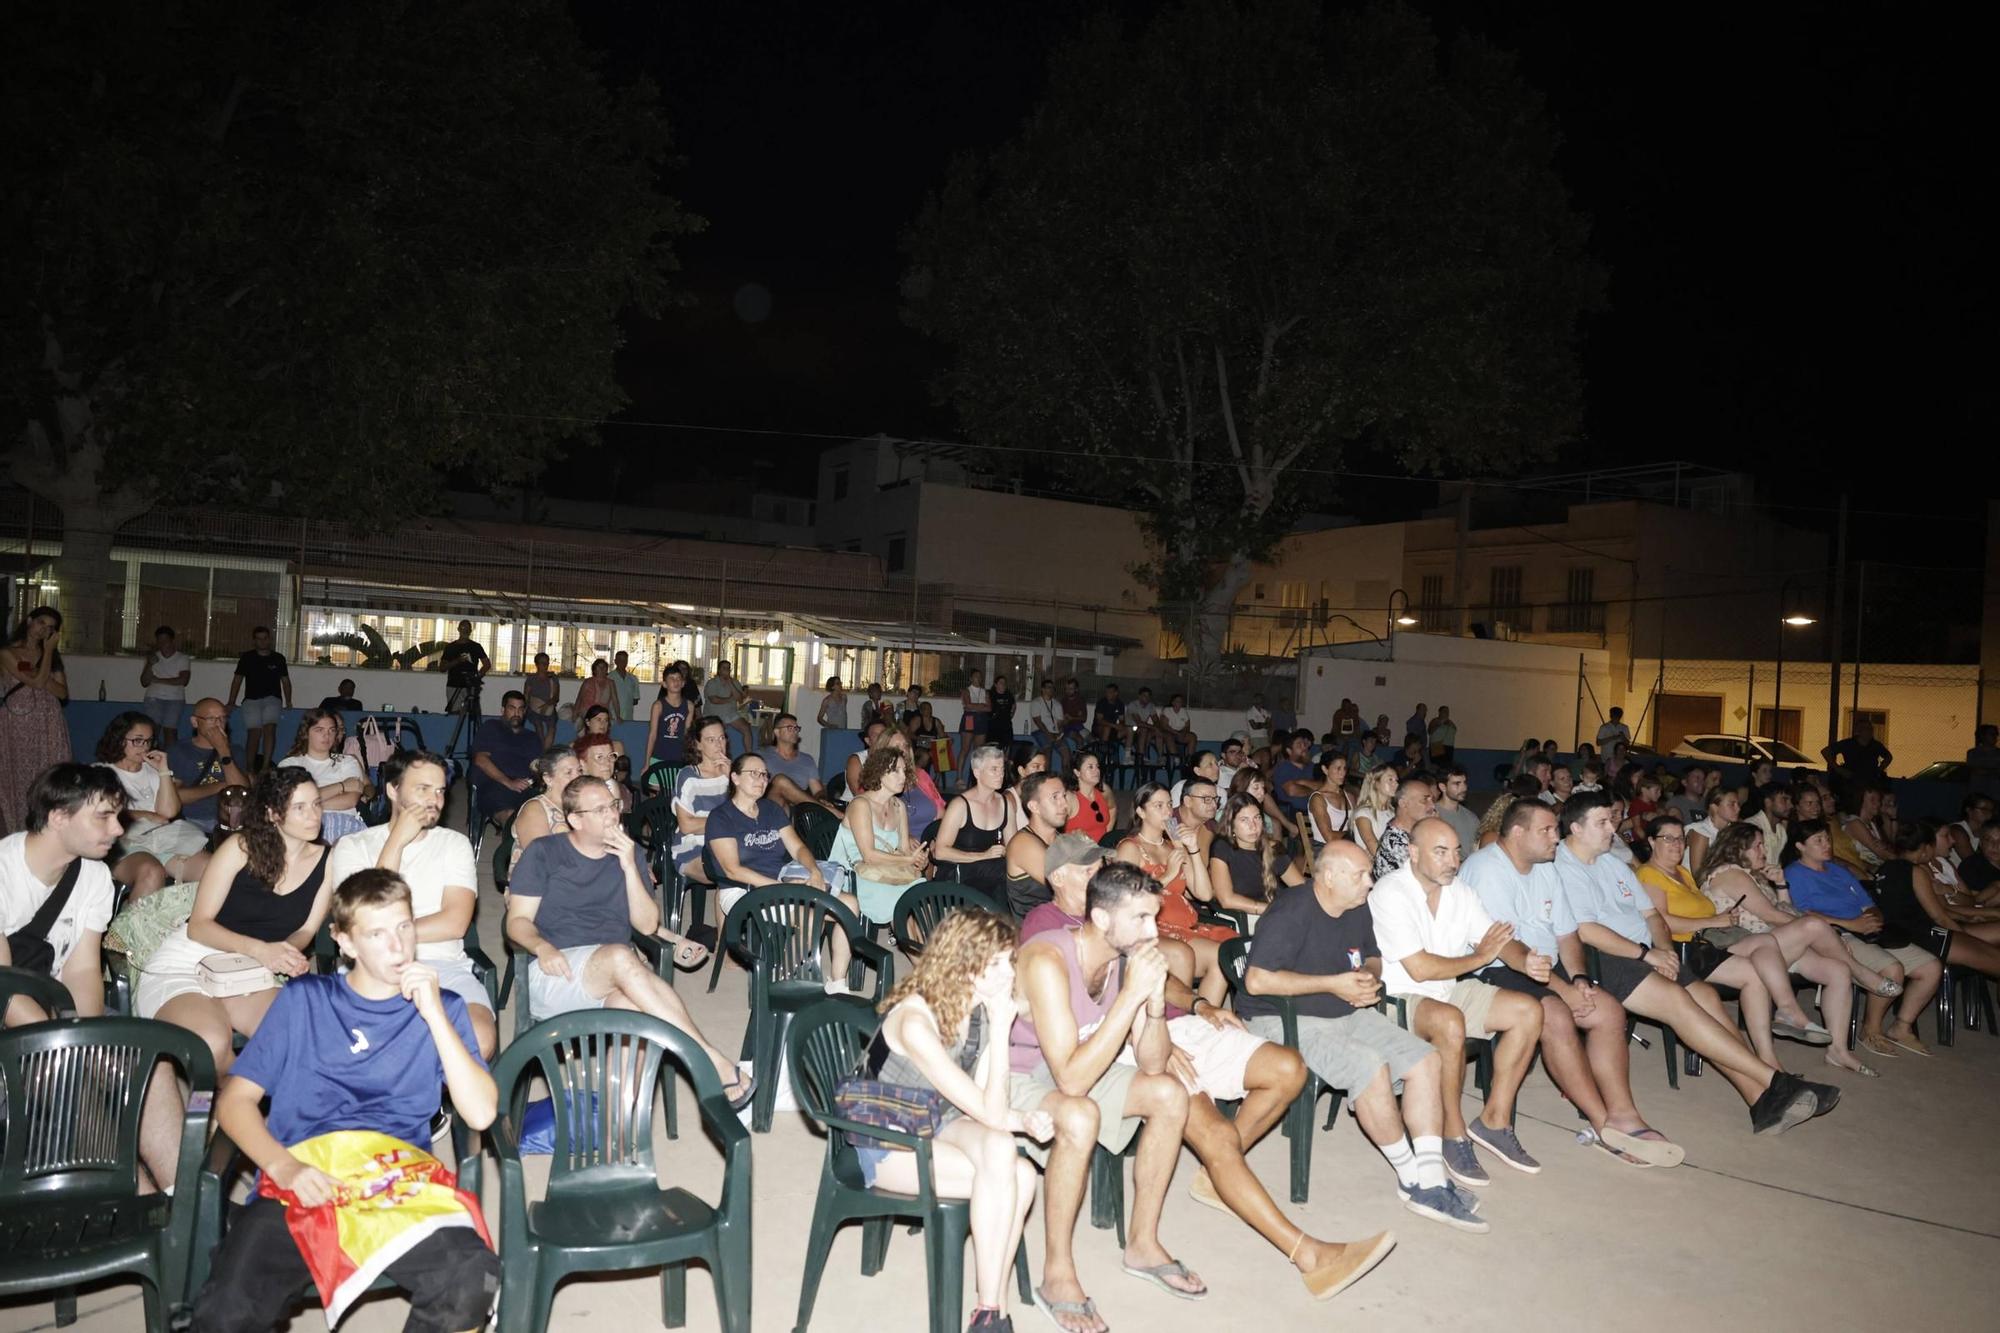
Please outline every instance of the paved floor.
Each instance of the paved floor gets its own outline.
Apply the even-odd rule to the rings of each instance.
[[[1546,1168],[1534,1178],[1504,1172],[1482,1193],[1493,1232],[1469,1237],[1406,1213],[1392,1195],[1393,1176],[1347,1116],[1315,1141],[1312,1202],[1294,1213],[1316,1235],[1339,1240],[1393,1227],[1402,1243],[1376,1272],[1325,1307],[1312,1303],[1280,1257],[1247,1229],[1186,1197],[1192,1165],[1185,1160],[1164,1212],[1163,1239],[1212,1285],[1206,1302],[1184,1303],[1122,1275],[1112,1234],[1079,1226],[1078,1260],[1083,1279],[1112,1327],[1161,1333],[1324,1328],[1331,1322],[1388,1329],[1684,1330],[1726,1320],[1732,1329],[2000,1328],[2000,1039],[1970,1032],[1936,1058],[1884,1060],[1878,1081],[1822,1069],[1816,1051],[1780,1044],[1792,1070],[1839,1083],[1847,1094],[1837,1111],[1777,1139],[1753,1139],[1739,1099],[1713,1072],[1668,1090],[1659,1050],[1632,1052],[1641,1109],[1688,1148],[1688,1163],[1672,1171],[1636,1171],[1573,1143],[1574,1119],[1537,1067],[1521,1097],[1520,1137]],[[755,1138],[754,1328],[793,1328],[822,1143],[796,1115],[782,1115],[772,1133]],[[858,1231],[850,1227],[836,1242],[811,1326],[820,1333],[916,1333],[927,1325],[921,1240],[897,1231],[882,1274],[860,1277]],[[574,1281],[557,1296],[552,1328],[638,1330],[659,1326],[659,1284],[652,1278]],[[713,996],[684,977],[680,988],[708,1036],[732,1050],[747,1019],[742,973],[729,970]],[[77,1333],[119,1333],[142,1326],[135,1288],[109,1285],[83,1294]],[[661,1154],[669,1179],[712,1199],[719,1180],[719,1156],[705,1139],[686,1133]],[[407,1308],[391,1296],[364,1303],[342,1325],[356,1333],[394,1333]],[[1259,1176],[1283,1198],[1287,1146],[1275,1133],[1250,1156]],[[48,1302],[0,1302],[0,1331],[52,1328]],[[689,1282],[689,1329],[718,1328],[711,1287],[699,1271]],[[481,902],[481,933],[497,958],[499,906],[489,893]],[[1040,1222],[1030,1218],[1030,1260],[1040,1273]],[[316,1308],[294,1321],[299,1333],[325,1328]],[[1053,1327],[1030,1309],[1014,1312],[1023,1329]]]

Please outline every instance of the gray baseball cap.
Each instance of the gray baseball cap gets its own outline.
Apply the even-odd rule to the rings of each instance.
[[[1045,876],[1052,876],[1058,870],[1069,865],[1093,866],[1110,856],[1109,851],[1083,833],[1072,832],[1059,835],[1049,846],[1045,854]]]

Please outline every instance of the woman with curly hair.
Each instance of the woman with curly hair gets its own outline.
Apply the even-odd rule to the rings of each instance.
[[[330,846],[344,836],[367,827],[358,807],[372,799],[376,791],[356,756],[342,752],[345,740],[344,723],[337,711],[315,708],[304,712],[288,756],[279,761],[279,767],[301,768],[311,774],[319,789],[322,803],[322,839]]]
[[[225,841],[213,854],[196,891],[190,919],[159,946],[140,973],[135,1000],[138,1016],[175,1023],[197,1034],[210,1046],[219,1077],[230,1065],[233,1034],[253,1035],[275,996],[276,988],[219,998],[204,993],[198,973],[203,960],[219,954],[246,954],[276,975],[299,976],[309,969],[306,955],[336,887],[325,871],[328,849],[320,839],[321,811],[319,790],[310,773],[302,769],[278,767],[263,772],[252,789],[245,830]]]
[[[130,900],[142,899],[169,883],[197,879],[202,875],[208,860],[208,838],[199,826],[182,817],[182,800],[166,756],[156,745],[156,724],[142,711],[126,711],[115,716],[101,737],[96,750],[97,766],[111,770],[124,790],[127,800],[122,816],[124,831],[110,864],[113,879],[130,888]]]
[[[914,767],[908,752],[890,743],[879,743],[863,764],[855,797],[849,803],[831,859],[850,868],[855,880],[855,895],[864,917],[872,923],[892,922],[896,903],[907,889],[924,878],[930,862],[929,846],[912,841],[909,818],[902,796]]]
[[[946,1104],[932,1148],[935,1188],[940,1196],[969,1199],[977,1302],[968,1329],[981,1333],[1012,1329],[1006,1310],[1008,1270],[1035,1194],[1036,1170],[1016,1153],[1015,1134],[1046,1142],[1054,1128],[1047,1111],[1022,1112],[1010,1108],[1008,1035],[1017,1014],[1013,953],[1017,938],[1014,923],[988,911],[960,910],[949,914],[933,931],[912,972],[899,982],[880,1006],[884,1016],[866,1055],[864,1078],[939,1092]],[[871,1186],[913,1195],[919,1189],[915,1154],[885,1145],[857,1147],[865,1181]]]

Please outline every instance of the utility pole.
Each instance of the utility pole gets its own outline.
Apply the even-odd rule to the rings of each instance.
[[[1467,633],[1467,564],[1473,488],[1470,482],[1461,483],[1456,522],[1456,550],[1455,554],[1453,600],[1455,608],[1454,633],[1461,638]]]
[[[1843,620],[1845,589],[1845,570],[1847,554],[1848,496],[1843,492],[1839,504],[1835,565],[1829,623],[1829,645],[1830,685],[1827,747],[1831,748],[1840,739],[1839,728]]]

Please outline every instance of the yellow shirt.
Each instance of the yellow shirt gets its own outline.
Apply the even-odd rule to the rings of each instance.
[[[1674,867],[1671,873],[1651,863],[1639,867],[1638,875],[1643,885],[1661,890],[1665,895],[1667,913],[1686,918],[1706,918],[1716,915],[1715,906],[1698,889],[1691,874],[1684,865]],[[1692,938],[1692,932],[1675,932],[1672,937],[1675,941],[1686,941]]]

